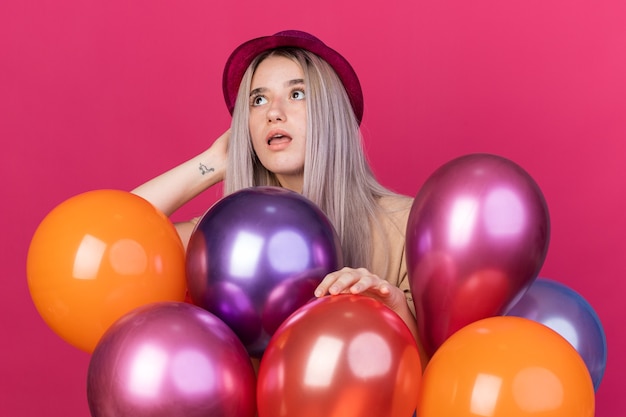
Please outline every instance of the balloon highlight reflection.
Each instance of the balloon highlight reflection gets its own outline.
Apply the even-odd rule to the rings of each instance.
[[[339,295],[324,297],[301,307],[280,326],[272,338],[261,361],[258,378],[257,391],[259,417],[281,416],[286,417],[325,417],[329,416],[354,417],[368,415],[383,417],[410,416],[415,409],[422,371],[418,348],[410,332],[402,320],[392,311],[374,299],[358,295]]]
[[[432,355],[451,334],[473,321],[503,313],[534,280],[544,261],[548,248],[550,229],[548,209],[540,189],[531,177],[519,166],[506,158],[488,154],[471,154],[452,160],[438,169],[427,179],[414,200],[407,226],[407,265],[420,332],[420,337],[428,354]]]
[[[101,336],[112,323],[126,313],[139,306],[158,301],[183,301],[186,289],[184,248],[171,221],[147,201],[133,194],[117,190],[95,190],[75,196],[61,203],[45,216],[35,232],[30,244],[27,261],[27,273],[29,290],[36,308],[49,327],[68,343],[87,352],[92,352]]]
[[[607,343],[603,327],[598,316],[587,300],[575,291],[564,284],[544,278],[536,279],[528,290],[517,303],[512,306],[507,315],[527,318],[542,324],[554,330],[570,342],[583,359],[592,377],[596,392],[604,375],[607,358]]]
[[[92,417],[152,417],[195,416],[252,417],[255,413],[255,374],[245,348],[234,333],[219,319],[205,310],[187,303],[169,302],[160,302],[137,308],[124,316],[109,328],[94,351],[89,365],[87,387],[89,405]]]
[[[336,232],[325,214],[309,200],[297,193],[277,187],[252,187],[226,196],[207,211],[194,229],[187,251],[187,282],[193,303],[215,314],[233,329],[243,342],[251,356],[260,357],[273,333],[290,314],[313,298],[313,292],[325,275],[343,267],[341,248]]]
[[[439,417],[444,416],[467,417],[483,416],[494,417],[593,417],[595,408],[595,394],[590,376],[581,357],[569,343],[557,333],[542,324],[520,317],[497,316],[484,319],[471,323],[455,333],[444,342],[431,359],[424,372],[418,405],[417,415],[421,417]]]

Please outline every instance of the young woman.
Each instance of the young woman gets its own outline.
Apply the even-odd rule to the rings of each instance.
[[[364,294],[382,301],[402,318],[417,339],[417,331],[404,256],[405,231],[412,200],[386,189],[375,179],[364,154],[359,127],[363,112],[363,98],[359,81],[351,65],[338,53],[310,34],[299,31],[284,31],[274,35],[253,39],[239,46],[226,62],[223,78],[224,97],[232,118],[231,128],[221,136],[204,152],[132,191],[147,199],[168,215],[204,190],[223,180],[225,195],[252,186],[270,185],[284,187],[302,194],[315,203],[326,213],[340,236],[346,267],[326,276],[315,291],[317,297],[342,293]],[[192,222],[177,224],[181,238],[187,243],[194,226]]]

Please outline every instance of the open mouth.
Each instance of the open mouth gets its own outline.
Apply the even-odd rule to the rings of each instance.
[[[269,145],[283,143],[290,141],[291,139],[290,137],[283,134],[274,134],[268,138],[267,143]]]

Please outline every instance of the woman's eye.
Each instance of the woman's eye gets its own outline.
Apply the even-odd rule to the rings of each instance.
[[[298,100],[302,100],[305,98],[305,94],[304,91],[300,90],[296,90],[292,92],[292,99]]]
[[[265,97],[261,96],[257,96],[252,99],[252,104],[253,106],[257,106],[265,104],[267,101],[267,99]]]

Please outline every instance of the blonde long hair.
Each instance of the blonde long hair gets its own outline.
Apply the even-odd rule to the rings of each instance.
[[[294,48],[280,48],[260,55],[251,63],[242,80],[233,114],[224,191],[226,195],[244,188],[266,185],[279,186],[277,178],[260,163],[253,149],[248,125],[249,107],[249,95],[252,77],[259,64],[269,56],[279,55],[293,60],[300,65],[304,74],[307,102],[307,116],[306,147],[303,189],[302,194],[320,207],[332,222],[340,238],[346,266],[371,268],[372,243],[373,227],[381,227],[378,223],[380,207],[377,200],[381,197],[395,194],[381,185],[374,176],[365,156],[358,122],[355,116],[347,94],[338,76],[328,63],[316,55],[305,50]]]

